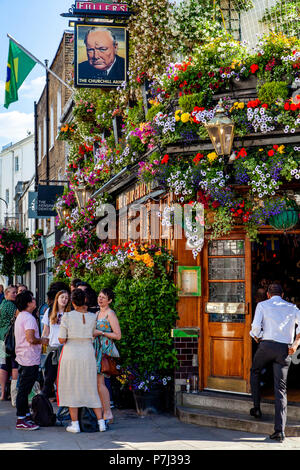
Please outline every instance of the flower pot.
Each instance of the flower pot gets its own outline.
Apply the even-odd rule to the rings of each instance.
[[[133,393],[134,398],[138,415],[142,416],[146,416],[150,414],[157,414],[166,411],[166,391],[167,393],[166,387],[161,386],[157,386],[152,388],[152,389],[148,391],[138,390],[134,390]]]
[[[293,208],[289,208],[281,212],[277,215],[271,217],[268,222],[274,229],[279,230],[288,230],[292,228],[298,223],[299,217],[299,212],[297,209]]]

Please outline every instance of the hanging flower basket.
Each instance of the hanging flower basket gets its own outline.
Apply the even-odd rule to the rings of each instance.
[[[269,221],[269,225],[271,225],[274,229],[279,230],[287,230],[291,229],[298,223],[299,217],[299,212],[297,209],[293,208],[289,208],[270,218]]]

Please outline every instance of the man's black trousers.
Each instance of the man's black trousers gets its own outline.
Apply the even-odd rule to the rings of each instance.
[[[259,343],[258,348],[254,356],[251,371],[251,389],[254,406],[259,408],[261,399],[260,390],[260,374],[262,369],[269,363],[273,364],[274,387],[275,403],[275,432],[284,432],[287,418],[287,396],[286,387],[288,371],[291,361],[291,356],[288,355],[288,344],[272,341],[264,340]]]
[[[28,400],[28,396],[30,393],[34,384],[38,377],[39,371],[39,365],[29,366],[23,366],[19,365],[18,372],[18,391],[16,401],[16,413],[18,417],[22,417],[26,416],[29,412]]]

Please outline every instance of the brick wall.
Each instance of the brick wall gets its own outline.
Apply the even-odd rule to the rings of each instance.
[[[188,378],[190,380],[191,392],[192,390],[192,377],[195,376],[198,378],[197,383],[199,383],[198,370],[198,338],[182,337],[184,338],[174,338],[174,346],[177,352],[177,356],[179,364],[175,371],[175,391],[181,391],[186,390],[186,382]]]
[[[52,180],[64,179],[65,167],[65,142],[57,140],[57,135],[61,125],[59,121],[61,113],[72,92],[53,76],[49,74],[49,173],[50,182]],[[64,81],[67,82],[73,77],[73,63],[74,51],[73,34],[69,32],[64,32],[56,54],[49,68]],[[45,87],[37,105],[38,119],[38,128],[37,132],[39,141],[40,155],[40,163],[38,167],[38,171],[39,181],[46,180],[47,172],[45,134],[44,130],[45,126],[46,108],[46,89]],[[51,140],[51,131],[52,133],[52,143]],[[60,96],[60,104],[58,101]]]

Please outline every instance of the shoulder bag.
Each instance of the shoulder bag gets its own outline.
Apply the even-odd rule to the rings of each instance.
[[[14,333],[15,315],[11,321],[9,329],[5,336],[4,340],[5,346],[5,351],[7,355],[14,357],[15,355],[15,337]]]
[[[101,372],[102,374],[111,375],[116,375],[114,376],[120,375],[120,371],[117,364],[115,359],[112,357],[106,354],[104,354],[102,355],[101,366]]]

